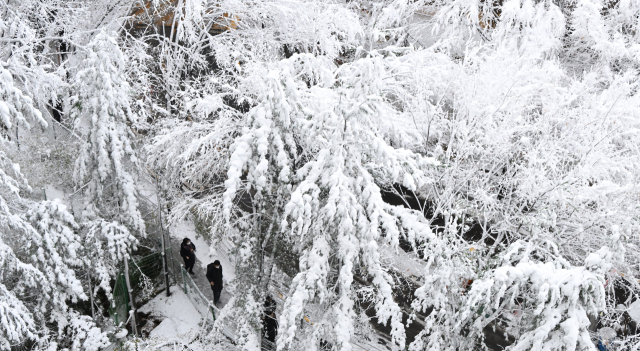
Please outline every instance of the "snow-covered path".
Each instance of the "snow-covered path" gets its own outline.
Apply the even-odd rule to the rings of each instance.
[[[154,338],[160,340],[171,340],[176,339],[189,340],[196,336],[199,330],[199,324],[202,319],[201,315],[181,289],[172,289],[171,296],[169,297],[162,293],[140,308],[139,312],[149,315],[163,321],[149,333],[149,338]]]
[[[189,221],[184,221],[173,225],[169,228],[173,257],[183,263],[179,253],[182,240],[186,237],[190,239],[196,246],[196,263],[193,270],[194,271],[193,280],[201,291],[209,299],[213,300],[213,293],[206,277],[206,266],[215,260],[219,260],[223,268],[225,287],[221,295],[220,303],[218,306],[221,310],[232,297],[233,291],[229,289],[235,277],[235,267],[222,252],[222,249],[218,250],[210,246],[204,238],[197,235],[194,224]],[[423,263],[400,250],[400,254],[394,250],[388,249],[384,251],[384,258],[399,269],[406,274],[419,279],[423,268]],[[386,350],[387,347],[374,343],[360,341],[354,342],[352,345],[356,351],[373,350]],[[283,296],[277,293],[274,297],[278,300],[278,314],[280,314],[284,304]],[[181,291],[180,287],[172,287],[172,292],[177,290]]]
[[[201,351],[234,351],[238,349],[227,341],[223,340],[213,345],[209,342],[198,337],[202,330],[202,317],[189,298],[181,289],[173,289],[170,297],[160,294],[139,309],[140,314],[147,314],[151,320],[161,320],[161,322],[150,331],[147,338],[135,345],[137,349],[143,351],[173,351],[178,350]]]
[[[186,237],[190,239],[196,247],[196,263],[193,270],[195,274],[191,277],[202,293],[213,301],[213,292],[206,277],[206,268],[208,264],[216,260],[219,260],[223,269],[223,277],[225,285],[220,298],[219,308],[222,308],[230,300],[231,296],[229,292],[229,282],[232,282],[235,277],[235,273],[234,266],[228,261],[226,257],[210,247],[203,237],[198,237],[192,222],[185,221],[169,227],[169,231],[171,239],[170,243],[172,248],[172,252],[175,259],[183,263],[179,253],[182,240]]]

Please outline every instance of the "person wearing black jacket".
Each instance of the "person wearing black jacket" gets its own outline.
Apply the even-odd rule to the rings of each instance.
[[[267,296],[264,304],[263,325],[263,337],[272,343],[274,343],[278,332],[278,324],[275,312],[277,307],[277,303],[271,296]]]
[[[207,271],[206,276],[209,282],[210,282],[211,288],[213,292],[214,298],[214,303],[216,306],[219,300],[221,292],[223,288],[223,275],[222,268],[219,261],[215,259],[215,261],[207,266]]]
[[[189,238],[184,238],[180,250],[180,254],[183,259],[185,264],[185,268],[189,273],[193,275],[193,267],[195,264],[196,259],[195,252],[196,248]]]
[[[263,323],[263,332],[264,338],[271,342],[271,343],[275,343],[278,331],[278,324],[275,312],[270,311],[271,313],[264,316]]]

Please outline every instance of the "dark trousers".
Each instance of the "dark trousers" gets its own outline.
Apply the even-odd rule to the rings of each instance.
[[[185,256],[185,258],[183,258],[185,265],[185,269],[188,271],[192,271],[193,268],[195,264],[195,255],[193,255],[188,257],[190,258],[188,260]]]
[[[214,297],[214,304],[217,304],[220,298],[221,293],[221,289],[218,289],[213,286],[212,285],[212,289]]]

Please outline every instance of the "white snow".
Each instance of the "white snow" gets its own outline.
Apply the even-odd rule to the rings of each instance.
[[[171,290],[171,296],[167,297],[163,294],[158,295],[148,303],[139,309],[139,311],[163,319],[161,323],[154,329],[150,332],[149,337],[160,339],[172,339],[179,338],[188,339],[195,336],[199,330],[199,324],[202,318],[200,314],[196,309],[188,298],[181,289],[174,287]]]
[[[103,6],[114,0],[76,1],[77,6],[63,6],[65,1],[47,1],[57,20],[49,27],[36,0],[4,1],[3,22],[12,23],[0,48],[13,54],[0,65],[0,196],[0,224],[13,230],[0,230],[0,262],[11,262],[5,275],[21,277],[14,285],[0,280],[0,351],[20,343],[45,347],[43,336],[59,334],[49,349],[97,351],[107,334],[71,302],[87,299],[86,280],[94,279],[110,297],[112,277],[138,246],[155,243],[154,217],[164,201],[172,205],[170,218],[187,217],[196,210],[225,231],[201,232],[199,222],[179,222],[170,228],[172,254],[184,236],[196,243],[198,263],[191,275],[184,274],[202,293],[197,299],[175,287],[173,297],[159,296],[144,308],[158,317],[143,331],[175,346],[199,332],[213,293],[202,269],[215,260],[223,262],[226,284],[220,301],[240,348],[256,350],[261,338],[256,324],[264,306],[255,296],[272,261],[250,262],[267,247],[296,246],[284,253],[278,248],[277,264],[268,280],[280,307],[280,348],[316,349],[319,337],[344,351],[358,337],[370,334],[357,305],[372,300],[378,321],[387,323],[393,349],[403,350],[415,329],[406,330],[395,278],[398,271],[417,284],[411,307],[427,312],[419,323],[426,327],[409,348],[413,350],[466,350],[489,346],[484,329],[491,320],[504,319],[502,335],[513,334],[512,350],[544,349],[548,351],[593,349],[593,324],[601,325],[600,335],[615,338],[623,311],[640,323],[640,302],[614,306],[606,302],[618,274],[630,283],[640,280],[634,237],[640,230],[637,214],[640,155],[639,47],[637,37],[640,1],[620,1],[610,5],[589,0],[562,7],[552,2],[508,0],[491,4],[465,0],[428,4],[412,1],[257,1],[245,10],[235,1],[181,1],[166,11],[138,0],[142,13],[130,18],[138,25],[153,27],[158,18],[181,16],[171,25],[176,44],[166,50],[147,51],[143,46],[157,34],[139,30],[126,39],[117,34],[120,23],[138,8]],[[392,205],[381,187],[413,191],[421,210]],[[402,236],[423,244],[425,261],[396,248]],[[41,113],[63,106],[65,119],[47,129]],[[192,76],[202,57],[183,53],[215,50],[216,66],[205,65]],[[60,28],[66,29],[48,50],[31,50]],[[460,235],[471,224],[482,229],[482,238],[471,243]],[[293,261],[299,266],[294,277],[279,269]],[[240,111],[224,103],[224,95],[249,109]],[[210,36],[211,20],[217,21],[224,35]],[[148,63],[164,62],[169,75],[148,67]],[[618,341],[637,346],[638,340],[622,332]],[[235,275],[234,264],[242,261],[250,272]],[[53,323],[42,324],[43,310],[52,311]],[[309,48],[291,56],[281,48]],[[65,41],[84,50],[61,50]],[[365,288],[357,284],[359,275],[372,283]],[[249,228],[267,229],[268,239]]]
[[[635,302],[630,305],[627,311],[629,315],[636,323],[640,323],[640,300],[636,300]]]
[[[598,334],[603,340],[607,340],[607,341],[611,340],[615,338],[617,334],[615,330],[614,329],[609,327],[605,327],[598,330]]]
[[[56,188],[51,185],[47,185],[45,189],[45,191],[46,199],[51,201],[55,199],[60,199],[58,200],[64,201],[64,192],[61,190]]]
[[[114,334],[114,337],[117,339],[121,339],[125,338],[128,334],[128,333],[127,329],[121,329],[118,333]]]
[[[194,224],[190,221],[183,221],[172,225],[169,229],[170,235],[181,242],[183,238],[187,237],[193,242],[196,247],[196,258],[198,263],[206,270],[207,265],[215,260],[219,260],[223,269],[223,273],[225,282],[232,282],[235,278],[235,273],[234,266],[222,252],[222,250],[210,246],[205,238],[196,233]]]
[[[138,185],[138,194],[144,197],[152,203],[157,205],[157,199],[156,190],[155,186],[151,183],[151,180],[143,179],[137,183]]]
[[[379,249],[381,256],[381,260],[395,268],[404,275],[415,280],[421,281],[425,270],[426,262],[420,259],[413,253],[408,253],[401,249],[395,250],[390,245],[380,245]]]

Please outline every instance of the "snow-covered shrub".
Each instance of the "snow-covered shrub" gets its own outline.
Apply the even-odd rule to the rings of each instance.
[[[572,349],[585,350],[593,348],[588,329],[591,323],[589,317],[594,318],[605,309],[604,275],[592,272],[588,267],[592,264],[588,258],[585,266],[573,266],[553,252],[546,253],[529,243],[515,242],[502,257],[502,264],[488,275],[475,281],[466,302],[467,312],[462,314],[461,320],[472,320],[476,333],[480,334],[485,326],[501,314],[510,313],[515,314],[520,320],[519,333],[512,332],[512,327],[506,329],[506,333],[513,333],[517,338],[512,350],[561,350]],[[535,256],[546,258],[541,260]]]
[[[135,250],[138,243],[136,237],[132,235],[126,226],[116,222],[109,222],[101,219],[97,219],[92,221],[87,222],[82,230],[85,232],[82,244],[85,251],[85,263],[92,273],[94,279],[99,280],[95,290],[102,289],[111,298],[111,279],[118,273],[118,268],[123,261],[125,257],[130,257],[130,253]]]

